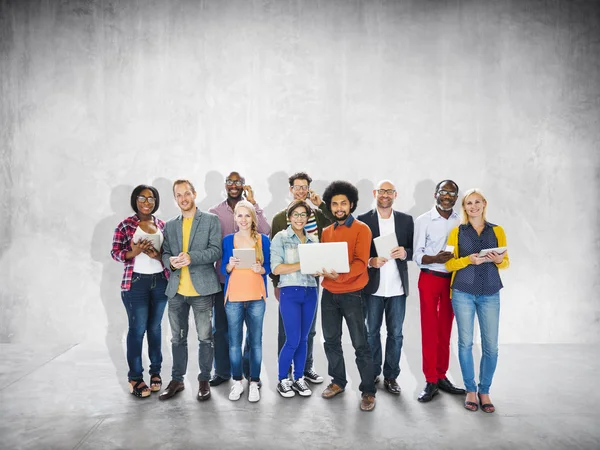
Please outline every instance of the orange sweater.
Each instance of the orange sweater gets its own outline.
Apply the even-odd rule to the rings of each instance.
[[[367,284],[369,279],[367,268],[372,238],[372,234],[370,228],[362,222],[355,219],[352,223],[350,227],[344,225],[335,227],[334,223],[323,230],[321,240],[323,242],[347,242],[350,271],[349,273],[340,274],[336,280],[332,280],[328,278],[324,278],[322,282],[323,287],[332,293],[339,294],[347,293],[357,291],[363,289]]]

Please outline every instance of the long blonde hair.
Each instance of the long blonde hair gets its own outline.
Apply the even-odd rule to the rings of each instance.
[[[479,188],[474,188],[466,191],[463,197],[461,205],[462,207],[462,219],[460,223],[465,224],[469,223],[469,218],[465,208],[465,204],[469,196],[474,194],[478,194],[482,199],[484,203],[484,206],[482,214],[482,218],[485,223],[486,221],[487,200]]]
[[[239,208],[246,208],[250,213],[252,219],[251,230],[250,230],[252,239],[254,240],[255,244],[254,248],[256,253],[257,262],[264,263],[264,257],[262,249],[262,237],[257,228],[257,216],[255,208],[249,201],[245,200],[239,200],[234,209],[234,215],[236,215]]]

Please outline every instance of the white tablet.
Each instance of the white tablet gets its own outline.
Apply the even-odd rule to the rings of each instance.
[[[320,272],[324,269],[328,271],[333,270],[339,273],[349,273],[348,248],[346,242],[335,242],[333,243],[321,243],[299,244],[298,249],[300,260],[301,274],[313,274]]]
[[[233,249],[233,256],[240,259],[240,263],[238,264],[237,268],[242,269],[250,269],[253,264],[256,263],[256,253],[254,248],[244,248],[242,249]]]
[[[373,238],[373,242],[375,246],[376,250],[378,256],[389,259],[391,258],[392,249],[398,246],[397,238],[394,232],[387,235]]]
[[[507,251],[507,247],[497,247],[499,248],[494,248],[484,249],[479,252],[478,256],[484,256],[491,252],[497,252],[498,254],[502,254]]]
[[[141,239],[146,240],[151,242],[156,251],[160,251],[161,246],[160,241],[160,237],[162,236],[158,232],[154,234],[147,234],[139,235],[138,239],[134,241],[137,244]]]

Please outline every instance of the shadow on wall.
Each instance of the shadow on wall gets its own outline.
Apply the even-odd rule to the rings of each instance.
[[[106,313],[107,324],[105,338],[105,343],[114,367],[118,379],[126,377],[127,371],[126,358],[122,349],[123,336],[127,329],[128,323],[126,311],[122,303],[120,286],[124,269],[123,264],[115,261],[111,258],[112,238],[117,225],[123,220],[135,213],[131,210],[130,197],[134,186],[126,185],[118,185],[112,191],[110,197],[110,203],[113,213],[100,221],[94,229],[90,252],[93,260],[102,264],[102,274],[100,284],[100,297]]]
[[[374,208],[374,202],[373,191],[375,187],[373,181],[366,179],[360,179],[355,185],[358,190],[359,197],[357,209],[353,214],[355,217],[366,212]]]
[[[155,216],[166,222],[180,214],[180,211],[174,199],[172,188],[173,181],[165,178],[158,178],[153,181],[152,186],[158,190],[160,197],[160,203],[159,210],[155,212]]]
[[[205,197],[201,200],[197,199],[196,202],[197,207],[202,211],[206,211],[220,203],[224,200],[225,186],[224,188],[225,180],[225,176],[216,171],[212,170],[206,173],[204,185]],[[179,209],[177,213],[179,215]]]
[[[289,176],[283,171],[273,173],[267,180],[268,182],[268,188],[271,195],[271,201],[266,205],[263,208],[265,216],[270,223],[275,215],[282,210],[286,209],[291,199],[289,195]],[[258,199],[257,201],[260,206],[260,202]]]

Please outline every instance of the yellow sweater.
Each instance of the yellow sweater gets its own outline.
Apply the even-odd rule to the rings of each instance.
[[[448,271],[452,272],[451,287],[452,285],[457,271],[470,265],[471,263],[468,255],[459,259],[458,233],[459,227],[452,229],[449,235],[447,245],[453,246],[454,257],[445,263],[445,266]],[[506,236],[502,227],[495,225],[493,230],[498,242],[498,247],[503,247],[507,246],[506,240]],[[503,258],[502,262],[495,265],[500,269],[508,268],[510,264],[508,255],[508,251],[506,251]]]

